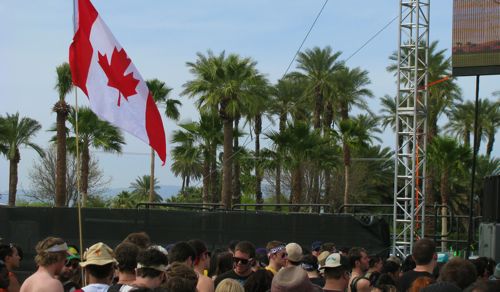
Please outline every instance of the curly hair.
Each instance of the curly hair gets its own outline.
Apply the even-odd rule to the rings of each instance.
[[[36,250],[37,254],[35,257],[35,261],[37,265],[46,267],[58,262],[66,259],[66,251],[54,252],[47,252],[47,250],[53,246],[65,243],[63,239],[54,237],[48,237],[40,241],[36,246]]]
[[[135,273],[135,269],[137,265],[137,259],[139,252],[139,248],[137,245],[130,242],[123,242],[116,246],[114,251],[115,255],[115,259],[117,260],[118,264],[118,270],[122,272],[128,272]]]

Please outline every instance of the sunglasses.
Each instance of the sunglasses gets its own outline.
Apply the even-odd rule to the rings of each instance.
[[[72,267],[73,269],[77,269],[79,265],[79,263],[78,262],[66,261],[65,266],[66,267]]]
[[[233,257],[233,262],[237,264],[240,263],[244,265],[246,265],[252,260],[250,259],[246,259],[235,257]]]

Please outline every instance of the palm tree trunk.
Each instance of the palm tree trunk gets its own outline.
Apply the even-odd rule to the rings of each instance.
[[[82,148],[82,152],[81,171],[81,185],[80,183],[81,188],[80,190],[83,197],[83,207],[85,207],[87,203],[88,199],[88,188],[89,168],[90,156],[89,149],[88,145],[84,145]]]
[[[344,203],[343,201],[344,207],[344,212],[347,212],[347,205],[349,202],[348,195],[349,197],[350,187],[350,158],[350,149],[346,142],[343,142],[344,162],[344,181],[345,179],[344,186]]]
[[[18,164],[20,160],[20,154],[18,149],[16,149],[14,158],[9,160],[9,207],[14,207],[16,202],[17,185],[18,181]]]
[[[210,201],[211,203],[209,191],[210,193],[210,164],[209,151],[204,149],[203,173],[203,182],[202,197],[202,201],[204,205],[210,203]]]
[[[224,136],[223,149],[223,177],[222,182],[221,201],[225,209],[231,209],[232,187],[232,171],[233,137],[233,124],[232,119],[228,118],[223,119],[223,132]]]
[[[155,161],[155,155],[154,150],[155,149],[151,148],[151,153],[150,158],[151,156],[150,169],[150,178],[151,184],[150,182],[149,197],[149,201],[150,203],[154,202],[155,195],[154,192],[154,183],[151,182],[154,182],[154,176],[155,164],[154,159]]]
[[[276,204],[281,204],[281,158],[278,158],[277,160],[275,184],[275,190]],[[277,211],[281,211],[281,206],[276,206],[275,210]]]
[[[449,199],[448,198],[448,184],[449,172],[446,170],[442,172],[441,179],[441,184],[440,188],[441,196],[441,202],[442,206],[441,211],[441,240],[442,238],[441,245],[441,251],[443,252],[447,251],[447,241],[446,243],[447,238],[448,228],[447,207]]]
[[[331,175],[331,171],[328,169],[327,168],[324,172],[325,178],[325,183],[324,202],[325,204],[329,204],[330,206],[330,210],[333,210],[333,197],[332,190]]]
[[[312,165],[312,174],[313,178],[312,185],[312,190],[311,203],[316,204],[318,204],[320,199],[320,186],[319,188],[320,180],[320,173],[316,165]],[[312,208],[314,212],[318,212],[318,209],[319,208],[316,207]]]
[[[292,172],[292,187],[291,204],[300,204],[302,199],[303,181],[303,167],[301,163],[299,163],[299,164]],[[292,211],[296,212],[300,210],[300,206],[292,206]]]
[[[491,155],[492,149],[493,151],[493,147],[495,140],[495,135],[494,131],[490,131],[492,130],[488,131],[488,139],[487,143],[486,152],[487,157],[490,157]]]
[[[480,126],[478,126],[478,129],[477,134],[478,132],[477,138],[475,137],[473,138],[477,139],[477,148],[476,153],[479,153],[479,151],[481,144],[481,138],[483,135],[483,128]]]
[[[334,114],[332,102],[328,100],[325,107],[325,116],[323,126],[323,135],[326,140],[330,140],[330,131],[333,121],[333,116]],[[330,205],[333,211],[333,198],[331,192],[332,188],[331,179],[331,169],[325,169],[324,172],[325,185],[324,198],[324,202]]]
[[[68,106],[64,100],[60,100],[55,104],[54,109],[56,113],[56,133],[57,141],[56,148],[57,146],[56,167],[56,178],[55,201],[55,207],[61,207],[65,206],[66,199],[67,195],[66,180],[67,167],[66,158],[66,131],[65,122],[67,118],[68,110]]]
[[[276,204],[281,204],[281,180],[282,166],[281,147],[279,144],[276,152],[278,157],[277,156],[276,167],[276,177],[275,182],[276,180],[275,192],[276,200]],[[279,133],[282,134],[285,130],[286,129],[287,111],[280,113],[279,122]],[[281,211],[281,206],[276,206],[275,210],[277,211]]]
[[[240,204],[241,202],[241,189],[240,174],[240,170],[241,168],[239,159],[236,158],[238,157],[233,157],[232,161],[234,169],[233,170],[233,185],[232,204]],[[237,152],[239,148],[239,139],[238,135],[233,135],[233,153]],[[233,132],[234,134],[238,130],[240,117],[239,116],[234,119],[234,127]]]
[[[218,174],[217,169],[217,157],[216,148],[214,145],[211,150],[211,153],[210,158],[211,156],[210,165],[210,190],[212,201],[212,203],[218,203],[220,202],[219,198],[217,194],[218,185],[217,178]]]
[[[465,145],[468,149],[470,146],[470,131],[468,130],[466,131],[464,131],[464,147]]]
[[[323,97],[320,91],[320,89],[321,88],[317,87],[315,89],[315,97],[314,118],[313,122],[314,124],[314,129],[318,129],[321,128],[321,116],[323,109]]]
[[[256,210],[262,210],[263,198],[262,190],[261,186],[262,180],[262,171],[260,165],[260,136],[262,125],[262,120],[260,114],[255,116],[255,169],[256,187],[255,191],[256,197],[256,203],[260,206],[257,206]]]

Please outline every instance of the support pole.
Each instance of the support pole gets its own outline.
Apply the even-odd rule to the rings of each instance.
[[[473,215],[475,179],[475,174],[477,154],[479,149],[477,149],[478,141],[479,137],[478,128],[479,102],[479,87],[480,75],[476,75],[476,86],[475,105],[474,128],[473,154],[471,174],[471,189],[469,197],[469,217],[468,234],[466,254],[467,259],[471,254],[471,247],[473,240],[473,228],[474,222]]]

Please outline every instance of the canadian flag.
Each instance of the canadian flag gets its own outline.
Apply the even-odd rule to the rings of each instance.
[[[138,71],[89,0],[75,0],[75,34],[69,52],[69,60],[73,82],[77,86],[86,94],[89,100],[91,109],[101,118],[108,121],[144,141],[154,149],[164,164],[166,159],[166,145],[164,128],[159,111],[146,84]]]

